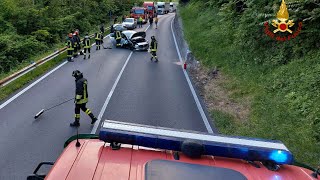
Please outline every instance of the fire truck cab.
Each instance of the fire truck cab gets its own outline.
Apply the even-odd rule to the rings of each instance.
[[[155,13],[156,11],[154,2],[144,2],[143,5],[144,8],[146,9],[149,16],[154,17],[155,15]]]
[[[48,175],[38,175],[37,171],[40,167],[38,166],[34,174],[28,177],[28,180],[37,180],[45,178],[47,180],[86,180],[90,179],[95,180],[112,179],[135,180],[204,180],[208,179],[223,180],[229,179],[236,180],[262,180],[289,179],[304,180],[308,179],[313,180],[320,180],[320,177],[317,177],[320,172],[309,167],[306,168],[294,165],[294,160],[291,153],[282,142],[271,140],[223,136],[199,132],[183,131],[179,131],[171,129],[140,125],[107,120],[103,122],[99,135],[79,135],[76,141],[74,136],[65,143],[66,147],[62,154],[54,164]]]
[[[133,7],[130,12],[130,17],[133,18],[137,19],[138,20],[141,16],[143,20],[143,23],[147,23],[148,21],[148,13],[146,9],[147,8],[141,7]]]

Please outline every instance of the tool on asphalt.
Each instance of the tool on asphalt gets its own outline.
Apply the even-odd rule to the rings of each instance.
[[[46,111],[48,111],[63,104],[68,102],[72,100],[74,100],[74,98],[67,100],[61,103],[46,109],[42,109],[33,117],[36,119],[40,116]]]
[[[187,69],[187,63],[185,61],[183,65],[184,69]]]

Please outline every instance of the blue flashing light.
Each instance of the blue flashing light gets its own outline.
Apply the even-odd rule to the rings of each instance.
[[[270,157],[270,159],[276,162],[280,162],[285,163],[288,159],[289,154],[287,152],[279,150],[271,152]]]
[[[186,140],[193,140],[202,143],[204,147],[204,155],[209,155],[241,159],[253,161],[273,161],[278,164],[293,164],[293,157],[290,151],[279,141],[251,138],[253,139],[247,138],[224,136],[220,136],[211,134],[187,131],[179,131],[171,129],[140,125],[120,122],[106,120],[102,125],[99,135],[100,140],[107,142],[115,142],[142,146],[151,148],[177,151],[181,151],[181,145]]]

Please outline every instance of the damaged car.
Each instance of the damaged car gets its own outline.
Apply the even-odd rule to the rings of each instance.
[[[145,39],[146,35],[146,33],[144,32],[138,32],[130,30],[126,30],[121,32],[121,36],[122,36],[120,44],[121,44],[121,47],[126,48],[133,50],[146,51],[149,49],[149,45],[148,40]],[[110,34],[110,39],[113,45],[116,46],[116,41],[114,32]]]

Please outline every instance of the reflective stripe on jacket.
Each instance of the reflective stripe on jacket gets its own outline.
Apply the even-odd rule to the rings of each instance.
[[[121,39],[121,32],[120,31],[116,31],[116,37],[117,41],[119,39]]]
[[[84,48],[88,48],[86,49],[91,48],[91,47],[90,43],[91,45],[90,40],[89,38],[86,38],[83,40]]]
[[[97,40],[101,40],[101,34],[99,33],[97,33],[95,39]]]
[[[74,44],[72,40],[70,39],[68,39],[66,43],[67,49],[68,50],[74,50]]]
[[[157,52],[157,41],[151,41],[151,46],[150,44],[151,48],[150,46],[151,51],[155,52],[156,50]]]
[[[87,80],[85,78],[81,78],[77,80],[76,81],[76,94],[75,98],[76,100],[76,104],[84,104],[88,102],[88,97],[87,84]]]

